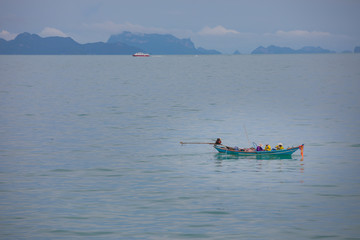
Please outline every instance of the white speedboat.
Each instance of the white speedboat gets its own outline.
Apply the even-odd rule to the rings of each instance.
[[[139,52],[136,53],[131,56],[138,57],[147,57],[151,56],[147,53]]]

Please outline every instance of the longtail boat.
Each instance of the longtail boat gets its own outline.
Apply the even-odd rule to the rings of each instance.
[[[301,155],[303,155],[303,150],[304,144],[300,145],[296,147],[292,147],[285,149],[281,150],[261,151],[256,151],[255,148],[244,149],[240,149],[226,146],[222,145],[216,145],[215,143],[214,148],[220,153],[232,154],[240,156],[281,156],[286,155],[290,156],[291,155],[299,149],[301,150]]]

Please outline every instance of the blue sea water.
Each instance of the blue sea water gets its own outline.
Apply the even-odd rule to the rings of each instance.
[[[130,56],[0,56],[0,239],[301,239],[360,239],[360,55],[346,54],[328,54],[324,55],[155,56],[148,58],[134,58]],[[286,147],[305,144],[304,159],[298,151],[289,159],[259,159],[218,154],[210,145],[180,145],[179,141],[196,142],[214,141],[219,136],[225,145],[250,146],[252,142],[275,145],[281,141]]]

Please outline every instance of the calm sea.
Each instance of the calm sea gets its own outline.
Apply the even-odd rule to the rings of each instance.
[[[288,239],[360,239],[360,54],[329,54],[325,55],[156,56],[146,58],[134,58],[130,56],[0,56],[0,239],[7,239]],[[304,160],[298,151],[289,159],[261,159],[220,155],[209,145],[180,145],[179,141],[209,142],[221,137],[224,144],[241,147],[250,145],[254,142],[274,146],[281,141],[286,147],[305,144]]]

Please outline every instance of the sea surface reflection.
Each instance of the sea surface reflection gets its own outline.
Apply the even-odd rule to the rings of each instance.
[[[194,238],[221,239],[358,239],[360,235],[360,110],[360,54],[308,55],[161,56],[140,59],[126,56],[0,56],[0,239],[190,239]],[[273,144],[281,142],[286,146],[305,143],[303,160],[298,150],[291,156],[239,156],[219,153],[210,145],[180,145],[178,141],[205,142],[220,136],[226,146],[249,146],[251,141]]]

